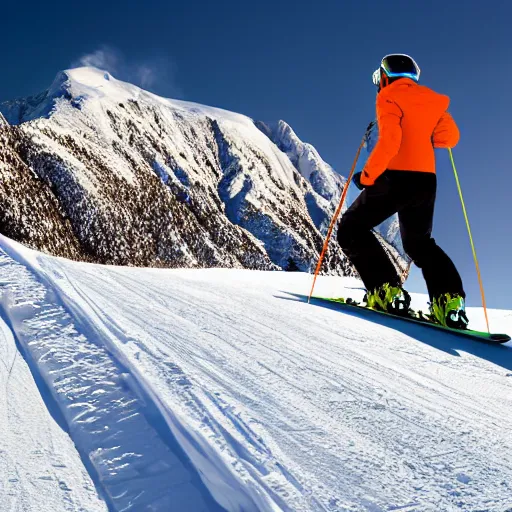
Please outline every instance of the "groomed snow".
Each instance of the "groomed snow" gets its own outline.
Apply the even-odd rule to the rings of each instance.
[[[91,478],[83,465],[71,438],[65,433],[59,424],[59,417],[55,418],[47,408],[24,358],[18,351],[11,329],[0,319],[0,386],[2,391],[0,397],[0,510],[8,512],[71,511],[106,512],[108,508],[98,496]]]
[[[77,263],[42,255],[2,238],[3,319],[13,328],[17,343],[33,358],[32,372],[49,386],[49,396],[32,382],[22,354],[18,354],[28,401],[50,404],[60,411],[62,424],[81,453],[81,459],[46,408],[33,408],[29,422],[15,390],[7,394],[19,414],[11,425],[31,433],[35,414],[48,428],[31,441],[58,457],[65,454],[76,505],[71,505],[57,494],[50,510],[106,510],[96,500],[84,468],[111,510],[337,511],[479,511],[502,512],[512,507],[512,448],[509,441],[512,427],[512,347],[491,346],[389,319],[370,322],[357,314],[347,314],[325,304],[305,302],[312,278],[308,274],[235,270],[165,270],[110,267]],[[3,437],[0,453],[17,457],[28,471],[18,474],[17,488],[36,511],[38,470],[29,446],[21,451],[16,436]],[[317,286],[317,295],[361,297],[359,281],[321,276]],[[492,329],[512,333],[512,311],[491,311]],[[3,338],[11,342],[0,369],[1,383],[15,352],[11,331],[3,325]],[[128,422],[117,416],[116,402],[128,405],[133,414]],[[470,309],[472,327],[483,328],[483,312]],[[8,465],[0,464],[0,482],[8,481]],[[13,487],[0,487],[0,504],[7,498]],[[415,307],[425,306],[426,297],[414,296]],[[50,445],[56,431],[63,443]],[[81,407],[75,408],[72,397],[80,395]],[[104,442],[115,454],[101,448]],[[83,378],[89,387],[78,387]]]

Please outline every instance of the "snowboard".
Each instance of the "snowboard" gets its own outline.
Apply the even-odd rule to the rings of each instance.
[[[493,344],[502,344],[511,340],[510,336],[506,334],[496,334],[471,330],[460,330],[440,325],[426,319],[416,318],[412,316],[401,316],[379,311],[363,306],[359,305],[350,299],[317,297],[312,297],[312,299],[332,303],[343,309],[367,313],[370,315],[380,315],[401,321],[409,322],[456,335],[482,342]]]

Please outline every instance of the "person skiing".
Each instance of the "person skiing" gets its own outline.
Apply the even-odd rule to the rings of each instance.
[[[453,148],[459,141],[459,129],[447,110],[451,99],[419,84],[420,69],[412,57],[400,53],[384,56],[379,67],[373,74],[373,82],[378,88],[376,107],[379,135],[378,140],[362,171],[354,176],[354,183],[362,192],[342,217],[337,236],[339,244],[358,272],[367,290],[366,301],[368,307],[396,314],[409,314],[410,296],[403,288],[398,272],[371,230],[397,212],[404,251],[422,271],[429,292],[431,318],[442,325],[460,329],[467,329],[468,321],[465,309],[465,294],[461,278],[452,260],[436,243],[432,235],[433,218],[437,183],[434,148]]]

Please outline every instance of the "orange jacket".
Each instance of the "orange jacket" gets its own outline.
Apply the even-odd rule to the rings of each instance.
[[[378,141],[365,166],[361,179],[362,184],[369,186],[386,170],[402,170],[435,173],[435,159],[434,148],[450,148],[455,146],[459,139],[459,131],[455,122],[447,111],[450,101],[448,97],[440,94],[407,78],[402,78],[382,89],[377,96],[376,108],[379,131]]]

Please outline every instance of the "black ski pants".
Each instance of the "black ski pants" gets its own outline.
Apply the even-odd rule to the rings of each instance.
[[[337,236],[340,246],[357,270],[367,290],[372,291],[386,283],[400,287],[401,281],[396,269],[372,231],[372,229],[394,214],[398,213],[402,241],[405,252],[422,271],[431,300],[444,293],[465,295],[460,275],[452,261],[431,236],[437,184],[436,174],[431,173],[388,170],[377,179],[374,185],[365,189],[341,218]]]

